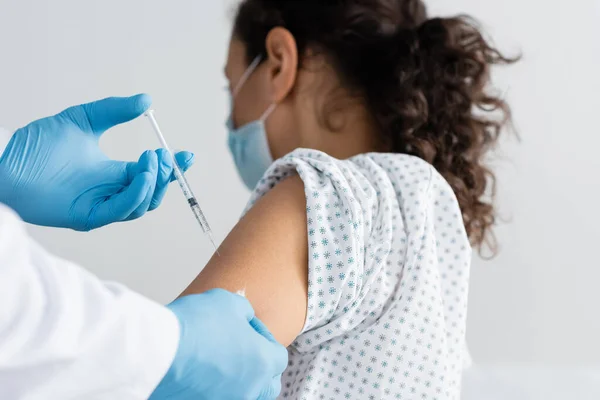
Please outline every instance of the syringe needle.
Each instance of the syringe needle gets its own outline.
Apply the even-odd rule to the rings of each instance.
[[[207,233],[211,242],[212,243],[217,255],[220,257],[220,252],[219,254],[218,248],[215,242],[211,232],[207,232]]]

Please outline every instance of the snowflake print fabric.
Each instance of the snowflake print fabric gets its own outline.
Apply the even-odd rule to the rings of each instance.
[[[375,153],[359,155],[348,160],[338,160],[318,151],[299,149],[277,161],[271,166],[253,193],[248,209],[261,197],[289,175],[298,174],[305,185],[309,261],[308,311],[303,331],[289,349],[290,361],[282,380],[281,399],[323,400],[352,399],[459,399],[464,353],[468,284],[471,250],[457,201],[449,185],[434,168],[422,160],[408,155]]]

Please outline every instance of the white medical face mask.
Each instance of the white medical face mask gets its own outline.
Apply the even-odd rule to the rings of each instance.
[[[258,55],[242,76],[231,94],[230,116],[227,122],[228,134],[228,143],[230,151],[234,159],[239,174],[248,189],[253,190],[269,167],[273,162],[273,158],[270,152],[265,126],[265,121],[277,107],[273,103],[263,114],[258,120],[249,123],[235,129],[232,117],[233,111],[234,100],[246,82],[259,65],[262,57]]]

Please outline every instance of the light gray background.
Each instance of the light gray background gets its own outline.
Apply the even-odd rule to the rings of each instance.
[[[525,53],[522,64],[497,74],[496,81],[513,105],[522,142],[508,138],[495,162],[501,180],[499,202],[503,216],[511,221],[496,230],[503,250],[493,261],[474,260],[468,338],[476,361],[500,363],[590,364],[600,362],[599,266],[600,210],[599,157],[600,53],[597,3],[593,0],[558,2],[530,0],[483,1],[477,0],[430,0],[433,13],[470,12],[481,20],[504,50]],[[12,129],[76,103],[112,95],[127,95],[144,91],[153,95],[156,115],[173,146],[194,151],[198,155],[196,167],[188,174],[219,241],[234,226],[248,196],[237,176],[226,147],[224,123],[227,105],[222,74],[230,26],[226,2],[211,0],[105,0],[101,2],[74,0],[0,0],[0,124]],[[53,252],[78,262],[103,278],[120,281],[162,303],[171,300],[198,273],[211,255],[211,247],[194,223],[176,187],[166,198],[162,208],[139,221],[109,227],[89,234],[34,228],[30,232]],[[158,146],[146,121],[140,120],[109,132],[101,143],[112,157],[135,160],[144,149]]]

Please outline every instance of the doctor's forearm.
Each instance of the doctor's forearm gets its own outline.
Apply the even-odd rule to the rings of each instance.
[[[50,255],[28,237],[23,224],[13,212],[0,204],[0,305],[0,366],[0,397],[9,399],[34,398],[47,399],[70,398],[108,398],[147,399],[170,367],[179,343],[179,325],[175,316],[167,309],[117,284],[106,284],[78,266]]]

